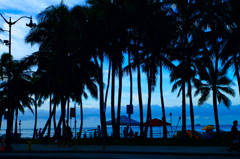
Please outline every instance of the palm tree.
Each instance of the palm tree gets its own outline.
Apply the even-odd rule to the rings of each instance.
[[[202,68],[199,75],[201,80],[200,80],[194,84],[197,89],[194,95],[197,96],[199,93],[201,96],[198,101],[198,104],[201,105],[207,100],[208,100],[210,96],[210,92],[212,92],[212,95],[214,112],[216,127],[217,136],[220,137],[219,124],[218,116],[217,103],[223,103],[228,109],[230,106],[230,101],[227,96],[225,96],[222,92],[226,93],[232,96],[235,96],[235,92],[230,86],[234,84],[227,76],[227,70],[225,69],[215,68],[214,60],[210,60],[205,68]]]
[[[186,142],[186,113],[185,88],[185,84],[186,80],[189,81],[189,79],[186,79],[185,74],[186,76],[186,67],[190,67],[189,63],[191,63],[189,58],[191,53],[188,47],[189,42],[190,43],[191,39],[196,31],[196,29],[201,30],[201,20],[203,19],[201,13],[202,15],[202,7],[205,6],[205,1],[181,0],[183,1],[173,0],[165,0],[164,2],[172,8],[173,6],[172,12],[168,13],[175,16],[178,27],[175,40],[172,45],[175,49],[176,52],[174,52],[173,57],[176,55],[178,56],[178,60],[182,65],[181,69],[182,91],[182,140]],[[193,112],[191,108],[191,116],[193,116]],[[188,92],[192,91],[189,88]]]
[[[69,68],[68,53],[70,51],[68,45],[67,45],[70,40],[67,32],[71,29],[66,29],[69,24],[69,17],[68,19],[69,12],[68,7],[62,3],[58,6],[51,6],[43,11],[38,15],[39,23],[37,27],[31,30],[29,34],[26,38],[26,41],[32,44],[38,43],[40,44],[39,51],[29,57],[29,63],[33,65],[35,61],[35,64],[39,65],[37,72],[42,73],[44,78],[49,80],[44,81],[45,86],[51,85],[51,87],[59,87],[58,92],[61,99],[61,106],[62,112],[58,127],[63,123],[63,130],[65,127],[65,120],[64,122],[65,114],[66,96],[64,96],[68,94],[68,79],[70,76],[68,75],[69,71],[62,71]],[[44,65],[47,61],[48,65]],[[63,33],[62,30],[66,30]]]
[[[213,66],[214,75],[212,79],[213,87],[213,97],[216,97],[217,95],[217,90],[216,92],[217,87],[218,75],[220,70],[219,69],[219,64],[221,56],[222,49],[224,46],[227,40],[226,35],[228,35],[228,31],[227,31],[229,23],[228,8],[227,1],[216,0],[214,1],[207,1],[206,6],[206,10],[202,17],[203,17],[204,21],[203,22],[203,26],[209,30],[211,31],[205,33],[206,35],[206,48],[209,48],[204,52],[206,53],[206,57],[211,57],[214,61],[214,68]],[[219,126],[217,112],[217,107],[216,100],[213,98],[214,105],[214,110],[217,134],[219,138]]]
[[[221,54],[222,64],[225,64],[226,68],[227,69],[231,67],[233,68],[234,74],[237,78],[239,94],[240,96],[240,81],[239,68],[240,58],[239,49],[239,45],[238,40],[239,42],[239,36],[238,36],[240,32],[239,23],[240,25],[239,10],[240,2],[235,0],[229,0],[227,4],[228,4],[229,7],[228,14],[230,21],[228,27],[228,31],[226,39],[226,43]]]
[[[23,114],[24,112],[24,107],[28,107],[32,112],[33,114],[33,111],[31,107],[33,100],[30,96],[32,93],[32,85],[30,79],[30,72],[24,69],[24,68],[20,62],[15,60],[10,62],[12,66],[11,69],[11,77],[10,81],[5,81],[0,84],[1,93],[0,93],[2,97],[8,97],[8,99],[10,95],[11,100],[15,102],[15,106],[14,108],[16,112],[15,127],[15,135],[17,136],[17,125],[18,110],[20,110]],[[9,89],[9,85],[11,86]]]
[[[1,66],[0,73],[0,77],[3,82],[4,78],[6,78],[7,73],[6,69],[8,68],[8,63],[9,55],[8,53],[4,53],[1,55],[0,64],[0,68]],[[0,108],[0,129],[1,131],[2,117],[2,116],[5,110],[4,108]],[[2,42],[1,38],[0,41]],[[1,31],[1,27],[0,29]]]
[[[36,135],[36,131],[35,131],[37,128],[37,111],[38,107],[40,107],[42,103],[42,101],[40,97],[41,95],[40,96],[40,91],[38,90],[42,90],[39,88],[41,87],[41,83],[39,83],[39,78],[40,77],[36,76],[36,74],[32,73],[31,78],[30,76],[30,80],[32,85],[32,95],[34,95],[34,100],[33,102],[35,110],[34,109],[35,117],[34,128],[33,135],[32,139],[35,139]],[[26,68],[24,69],[29,69],[28,66],[25,65],[24,61],[22,61],[20,62],[24,65],[22,66]]]

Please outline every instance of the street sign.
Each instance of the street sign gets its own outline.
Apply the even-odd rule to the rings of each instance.
[[[127,105],[127,114],[133,114],[133,105]]]
[[[75,108],[70,108],[70,117],[75,117]]]

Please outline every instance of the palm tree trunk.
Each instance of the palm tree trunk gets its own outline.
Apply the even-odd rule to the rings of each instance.
[[[0,113],[0,131],[1,131],[2,119],[2,113]]]
[[[185,92],[185,80],[186,72],[185,74],[186,63],[185,58],[186,52],[185,54],[186,49],[187,48],[185,48],[188,41],[186,32],[184,35],[185,35],[184,38],[184,43],[182,59],[183,64],[182,73],[182,138],[181,136],[182,141],[186,141],[186,107]]]
[[[132,89],[133,91],[132,82],[132,72],[130,64],[131,66],[131,62],[130,51],[128,51],[128,63],[130,67],[129,68],[130,82],[130,105],[132,105]],[[131,118],[131,114],[130,115],[129,113],[128,118]],[[129,126],[127,126],[127,132],[129,130]]]
[[[69,97],[68,97],[67,110],[67,128],[69,125],[69,106],[70,100],[69,102]]]
[[[148,120],[152,120],[151,106],[151,100],[152,86],[152,82],[150,82],[150,93],[149,91],[150,95],[150,98],[149,96],[150,102],[149,107],[150,105],[149,109],[150,107],[150,119]],[[152,78],[153,76],[152,72],[153,74],[152,70],[153,72],[152,68],[152,64],[150,64],[150,81],[154,80]],[[151,125],[150,128],[150,138],[153,138],[153,130]]]
[[[50,93],[50,103],[49,110],[50,108],[49,113],[50,116],[51,114],[52,108],[51,104],[52,106],[52,97]],[[51,133],[51,120],[50,120],[48,129],[48,133],[47,136],[50,137]],[[52,118],[51,117],[51,119],[52,119]]]
[[[60,119],[57,126],[57,129],[61,127],[62,121],[63,123],[63,130],[65,129],[64,118],[65,120],[65,111],[63,110],[62,109],[63,107],[65,110],[66,101],[63,96],[62,98],[61,96],[61,112],[62,110],[60,118]],[[47,128],[52,117],[54,113],[54,109],[57,109],[56,108],[56,105],[54,105],[55,108],[53,108],[53,110],[50,115],[50,116],[47,121],[42,131],[42,133],[40,137],[44,137],[43,136]],[[54,137],[56,134],[55,132]],[[65,131],[61,131],[63,132]]]
[[[33,138],[31,139],[35,139],[36,134],[37,122],[37,106],[36,95],[35,97],[34,103],[35,109],[35,122],[34,127]]]
[[[78,138],[81,138],[82,131],[83,123],[83,112],[82,101],[82,97],[80,97],[80,110],[81,120],[80,124],[81,122],[80,126],[80,130],[78,136]]]
[[[164,101],[163,95],[162,80],[162,62],[160,62],[160,96],[161,100],[162,110],[163,121],[166,122],[165,110]],[[163,138],[167,138],[166,124],[165,126],[164,124],[163,129]]]
[[[108,79],[106,91],[105,98],[105,109],[106,111],[107,104],[108,90],[109,90],[110,82],[111,66],[111,62],[109,59],[109,64],[108,75]]]
[[[54,102],[54,107],[53,111],[54,111],[53,117],[54,125],[54,129],[55,135],[57,131],[56,124],[56,108],[57,104],[58,103]]]
[[[239,95],[240,97],[240,83],[239,70],[238,64],[236,58],[237,58],[235,54],[234,56],[234,60],[235,72],[237,79],[238,85]]]
[[[115,65],[113,61],[112,64],[112,84],[111,88],[112,86],[111,93],[111,113],[112,125],[113,137],[116,138],[116,134],[115,129],[116,131],[115,126],[116,126],[115,123],[115,104],[114,106],[115,102],[115,96],[114,98],[115,94]]]
[[[187,78],[188,86],[188,93],[189,97],[190,111],[191,124],[192,130],[192,138],[195,139],[195,131],[194,127],[195,127],[194,121],[194,117],[193,104],[192,99],[191,88],[192,90],[191,81],[191,66],[190,62],[191,60],[189,54],[187,58],[188,58],[187,68],[188,72],[188,80]]]
[[[142,101],[141,86],[141,77],[140,68],[139,57],[139,53],[137,50],[136,54],[137,58],[137,75],[138,91],[139,106],[140,118],[140,139],[143,139],[144,136],[143,131],[143,110]],[[140,38],[138,41],[137,47],[138,45],[138,49],[140,46]]]
[[[62,120],[63,128],[62,132],[64,133],[64,132],[66,125],[65,121],[66,107],[66,100],[67,100],[65,96],[65,99],[62,95],[61,99],[61,103],[62,115]]]
[[[191,123],[192,131],[192,138],[195,138],[195,127],[194,129],[195,126],[194,121],[194,117],[193,104],[192,100],[191,87],[191,83],[189,77],[188,79],[188,92],[189,96],[190,110]]]
[[[216,90],[217,90],[216,86],[218,70],[218,53],[215,49],[215,66],[214,70],[215,69],[213,81],[213,102],[214,112],[216,127],[217,138],[221,138],[220,137],[219,123],[218,116],[217,103],[217,99]]]
[[[122,90],[122,67],[121,58],[118,59],[120,59],[119,62],[119,85],[118,100],[118,104],[117,119],[117,137],[120,138],[120,118],[121,104]]]
[[[216,94],[216,90],[213,90],[213,102],[214,114],[216,126],[216,129],[217,137],[220,138],[219,123],[218,114],[217,103]]]
[[[144,133],[144,135],[147,139],[147,135],[149,124],[149,123],[151,116],[151,84],[152,76],[151,65],[150,67],[148,66],[147,74],[148,80],[148,104],[147,115],[145,128]],[[150,135],[152,139],[152,132],[150,129]]]
[[[50,113],[50,115],[42,131],[42,132],[41,136],[39,133],[39,137],[43,137],[43,133],[44,134],[46,130],[53,115],[54,114],[54,110]],[[53,108],[53,110],[54,109],[56,108]],[[55,107],[55,105],[53,106]]]
[[[99,95],[100,93],[100,115],[101,123],[103,138],[103,143],[105,146],[105,141],[107,137],[106,121],[105,111],[105,107],[103,103],[104,99],[103,94],[103,53],[101,50],[100,55],[100,59],[101,63],[100,68],[100,75],[99,73],[100,77],[99,76],[100,80],[100,84],[99,84],[100,86],[99,87],[100,91]]]
[[[12,118],[11,123],[12,132],[13,134],[13,130],[14,120],[14,111],[16,110],[12,109],[11,108],[12,112],[11,117]]]
[[[17,131],[18,125],[17,127],[18,123],[18,108],[16,108],[16,112],[15,117],[16,118],[15,121],[15,135],[17,138]]]

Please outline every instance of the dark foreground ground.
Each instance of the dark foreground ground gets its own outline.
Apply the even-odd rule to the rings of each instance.
[[[74,158],[83,159],[120,159],[124,158],[128,159],[155,159],[159,158],[164,159],[182,159],[180,158],[189,159],[203,159],[201,158],[208,159],[224,159],[231,158],[236,159],[240,157],[223,156],[225,157],[217,156],[206,156],[186,155],[161,155],[141,154],[126,154],[98,153],[63,153],[65,154],[59,153],[45,153],[47,154],[39,153],[13,153],[15,154],[10,153],[6,153],[4,154],[0,154],[0,158],[3,159],[76,159]]]
[[[9,158],[19,159],[23,158],[24,159],[43,159],[54,158],[58,159],[69,158],[97,158],[102,159],[106,158],[108,159],[129,158],[133,159],[152,158],[202,158],[206,159],[211,158],[240,158],[240,154],[236,151],[229,152],[225,149],[228,147],[218,146],[160,146],[138,145],[106,145],[106,149],[103,149],[102,145],[97,145],[94,148],[93,145],[77,145],[76,149],[75,146],[71,147],[59,147],[55,144],[44,145],[40,144],[32,144],[32,149],[28,151],[28,144],[11,144],[14,150],[10,151],[0,151],[0,159],[11,159]]]

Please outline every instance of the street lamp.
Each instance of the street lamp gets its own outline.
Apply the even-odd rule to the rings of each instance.
[[[172,135],[172,113],[170,111],[170,116],[171,128],[171,137]]]
[[[4,21],[9,25],[9,41],[5,40],[6,43],[4,44],[9,45],[9,66],[8,77],[8,81],[10,81],[10,77],[11,75],[10,76],[11,64],[11,29],[12,25],[16,24],[19,20],[23,18],[27,18],[30,19],[30,23],[25,25],[31,28],[36,26],[36,24],[34,23],[32,23],[32,17],[23,16],[19,18],[19,19],[14,22],[11,21],[11,16],[8,22],[0,12],[1,17],[5,20]],[[6,144],[5,149],[8,150],[13,150],[12,146],[11,145],[11,136],[12,134],[11,121],[9,120],[13,120],[11,118],[11,113],[13,114],[14,109],[9,107],[8,108],[8,117],[7,121],[6,138]],[[11,102],[10,95],[10,82],[9,83],[9,93],[8,91],[9,95],[8,99],[9,101],[7,102]]]

